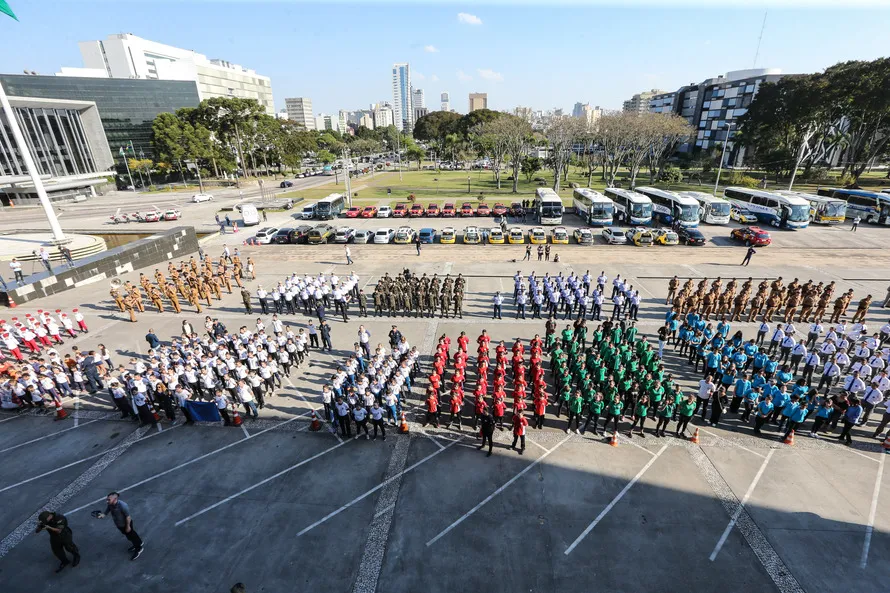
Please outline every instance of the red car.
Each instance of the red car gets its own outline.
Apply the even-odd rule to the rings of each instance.
[[[377,214],[377,208],[373,206],[369,206],[364,208],[361,212],[361,218],[374,218]]]
[[[752,226],[733,229],[731,233],[731,237],[745,243],[748,246],[768,246],[771,242],[771,238],[769,233],[759,227]]]
[[[408,206],[404,203],[397,203],[393,211],[393,217],[403,217],[407,216],[408,212]]]
[[[419,217],[423,216],[424,212],[424,207],[420,204],[413,204],[409,212],[409,217]]]
[[[444,217],[454,217],[456,214],[455,208],[453,203],[445,203],[441,215]]]
[[[476,211],[476,215],[479,216],[490,216],[491,214],[491,210],[488,205],[482,204],[480,205],[479,205]]]
[[[358,218],[362,211],[359,207],[352,207],[345,211],[345,217],[350,218]]]
[[[493,208],[492,212],[494,216],[504,216],[507,212],[507,207],[500,203],[496,203]]]
[[[473,207],[471,203],[463,203],[461,207],[460,213],[462,217],[473,216],[474,212]]]
[[[439,216],[440,212],[438,205],[434,203],[430,203],[426,211],[426,216],[431,217],[435,217]]]

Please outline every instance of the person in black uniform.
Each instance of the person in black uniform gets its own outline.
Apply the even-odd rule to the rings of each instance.
[[[482,444],[476,448],[480,450],[485,446],[486,440],[488,443],[488,452],[486,456],[492,456],[493,440],[493,434],[495,426],[495,422],[489,410],[483,415],[481,417],[481,426]]]
[[[51,511],[42,511],[38,516],[38,524],[34,533],[38,533],[45,529],[49,533],[52,552],[62,562],[55,572],[60,572],[70,563],[74,568],[80,563],[80,556],[78,548],[74,543],[72,531],[68,526],[67,520],[62,514]],[[66,552],[72,553],[73,560],[69,561]]]

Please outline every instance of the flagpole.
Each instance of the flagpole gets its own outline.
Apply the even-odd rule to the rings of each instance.
[[[128,159],[127,158],[123,147],[120,147],[119,155],[123,158],[126,168],[130,182],[130,186],[133,188],[132,191],[136,192],[136,190],[128,163]]]
[[[60,245],[69,242],[62,230],[51,204],[33,159],[29,148],[25,141],[17,119],[5,92],[2,82],[0,82],[0,103],[4,112],[15,141],[18,147],[42,207],[48,220],[55,244]]]

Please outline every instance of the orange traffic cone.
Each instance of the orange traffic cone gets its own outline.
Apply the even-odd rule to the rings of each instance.
[[[889,432],[887,437],[883,443],[883,448],[886,453],[890,453],[890,434]]]
[[[233,405],[233,412],[232,425],[237,427],[242,425],[242,419],[239,412],[237,407]]]
[[[401,414],[400,426],[399,427],[399,432],[403,434],[407,434],[409,432],[409,428],[407,422],[404,410]]]
[[[153,418],[155,422],[159,422],[160,420],[160,416],[157,411],[153,409],[152,412]]]
[[[794,443],[794,430],[791,430],[783,441],[784,444],[789,445],[793,445]]]
[[[614,431],[610,441],[610,445],[614,447],[618,447],[618,435],[617,431]]]
[[[694,433],[690,440],[691,443],[695,444],[699,444],[699,430],[700,429],[696,428]]]
[[[67,413],[62,406],[60,400],[54,400],[56,411],[56,415],[55,420],[62,420],[68,417]]]
[[[310,431],[317,431],[321,429],[321,424],[314,409],[313,409],[311,413],[311,418]]]

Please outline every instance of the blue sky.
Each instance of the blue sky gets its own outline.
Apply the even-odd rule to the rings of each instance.
[[[843,60],[876,58],[888,54],[887,33],[890,29],[890,11],[876,7],[887,2],[861,0],[856,8],[801,7],[828,2],[701,1],[667,2],[627,0],[623,4],[577,0],[560,3],[507,2],[433,3],[420,0],[411,3],[260,1],[142,1],[8,0],[22,22],[0,18],[0,73],[19,73],[24,69],[52,75],[62,66],[82,66],[77,42],[123,31],[242,64],[271,77],[277,109],[288,96],[310,96],[316,113],[367,107],[369,103],[391,99],[391,63],[409,61],[415,88],[424,88],[428,108],[438,108],[440,91],[449,91],[454,109],[466,112],[468,92],[488,92],[490,109],[511,109],[520,104],[538,109],[571,108],[576,100],[614,109],[634,93],[651,88],[671,89],[730,71],[752,67],[766,3],[771,5],[756,67],[776,67],[787,73],[814,72]]]

